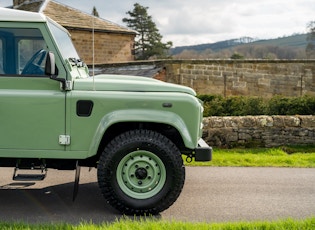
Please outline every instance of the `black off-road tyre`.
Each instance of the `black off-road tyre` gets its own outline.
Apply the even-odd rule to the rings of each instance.
[[[121,212],[128,215],[145,215],[150,214],[155,215],[170,207],[176,201],[180,194],[184,185],[185,177],[185,170],[180,152],[176,146],[166,137],[154,131],[148,130],[133,130],[122,134],[113,139],[105,148],[100,158],[97,171],[99,186],[104,197],[109,204]]]

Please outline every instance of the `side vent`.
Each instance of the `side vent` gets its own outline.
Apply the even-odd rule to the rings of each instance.
[[[79,100],[78,102],[77,100],[77,104],[76,111],[77,115],[81,117],[89,117],[91,114],[93,109],[93,105],[94,105],[92,101],[88,100]]]

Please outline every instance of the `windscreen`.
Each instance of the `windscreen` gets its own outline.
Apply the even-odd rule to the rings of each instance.
[[[56,42],[63,57],[63,58],[68,60],[71,59],[75,59],[79,60],[80,59],[78,54],[72,42],[71,38],[67,32],[63,29],[53,23],[49,21],[48,24],[49,27],[53,35]]]

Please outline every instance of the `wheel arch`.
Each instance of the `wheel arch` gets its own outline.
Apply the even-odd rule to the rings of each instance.
[[[176,114],[166,111],[159,111],[137,110],[124,110],[120,111],[117,111],[110,113],[103,117],[97,129],[89,149],[88,157],[99,155],[102,150],[106,144],[116,136],[124,132],[134,129],[147,129],[154,130],[169,138],[180,150],[187,148],[194,148],[194,144],[191,136],[183,120]]]

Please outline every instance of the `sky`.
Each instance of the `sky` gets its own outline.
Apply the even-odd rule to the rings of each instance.
[[[148,14],[151,15],[160,33],[163,37],[163,42],[172,41],[173,47],[209,43],[248,36],[253,38],[264,39],[276,38],[291,35],[297,33],[307,33],[307,24],[311,21],[315,21],[315,4],[314,0],[263,0],[259,1],[247,0],[117,0],[55,0],[59,2],[81,10],[90,14],[94,5],[101,17],[112,22],[125,26],[121,19],[130,16],[125,12],[132,11],[136,2],[145,7],[148,7]],[[12,4],[13,0],[0,0],[0,7],[4,7]]]

